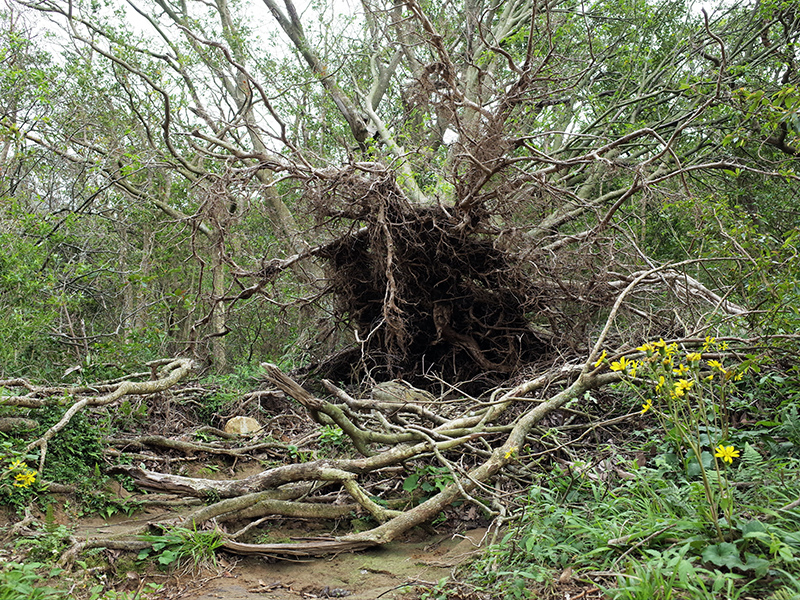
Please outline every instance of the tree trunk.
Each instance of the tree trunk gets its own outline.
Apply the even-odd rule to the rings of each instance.
[[[227,366],[226,347],[225,343],[226,323],[225,305],[222,299],[225,295],[225,285],[224,242],[219,226],[215,233],[211,249],[212,253],[212,315],[211,319],[212,329],[212,358],[217,373],[223,373]]]

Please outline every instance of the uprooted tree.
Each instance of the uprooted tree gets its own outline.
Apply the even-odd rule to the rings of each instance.
[[[439,5],[417,2],[362,2],[362,11],[330,38],[330,13],[306,22],[291,1],[244,4],[128,1],[125,10],[136,17],[137,28],[126,30],[120,14],[81,2],[18,0],[17,5],[50,17],[70,40],[58,104],[41,101],[56,88],[19,86],[2,122],[4,174],[46,157],[67,177],[73,168],[89,174],[80,201],[64,200],[65,209],[79,212],[94,204],[147,207],[191,226],[191,254],[210,276],[209,309],[188,330],[186,352],[198,354],[200,339],[210,339],[216,365],[223,366],[230,317],[239,305],[269,297],[279,276],[293,277],[330,316],[335,352],[314,366],[325,387],[301,386],[273,366],[265,367],[273,384],[302,404],[319,423],[339,426],[362,457],[280,466],[244,480],[213,482],[134,468],[123,469],[144,487],[220,499],[185,518],[189,522],[253,519],[272,514],[335,517],[360,507],[382,524],[370,531],[307,544],[255,547],[228,540],[232,551],[314,554],[383,543],[435,515],[459,497],[490,507],[488,483],[504,468],[544,415],[620,377],[593,366],[603,344],[622,356],[645,338],[662,337],[696,345],[713,326],[748,343],[763,321],[748,312],[743,275],[727,282],[725,275],[761,269],[758,259],[725,233],[727,200],[748,185],[767,185],[792,198],[798,149],[796,47],[800,18],[793,8],[759,2],[700,15],[679,2],[467,2]],[[454,483],[407,511],[377,505],[365,489],[374,474],[424,456],[447,469]],[[235,231],[243,206],[257,202],[266,206],[281,248],[263,256],[240,254]],[[711,248],[666,233],[665,205],[721,228],[723,241]],[[270,55],[246,17],[257,6],[280,35]],[[99,402],[94,392],[72,390],[75,411]],[[430,394],[431,381],[460,402],[438,404]],[[349,493],[352,503],[331,505],[332,485]],[[411,384],[388,392],[377,383],[402,378]],[[39,103],[26,112],[20,105],[39,93]],[[767,207],[754,207],[760,218],[771,219]],[[113,540],[91,540],[87,543],[109,547]]]

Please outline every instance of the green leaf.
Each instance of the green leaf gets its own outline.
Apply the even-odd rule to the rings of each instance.
[[[794,554],[790,546],[785,544],[781,544],[778,549],[778,554],[784,561],[789,562],[794,561]]]
[[[755,537],[759,537],[763,534],[766,534],[766,528],[759,520],[751,520],[742,523],[739,527],[740,531],[742,532],[743,538]]]
[[[417,488],[419,479],[420,479],[420,474],[412,474],[405,479],[403,483],[403,490],[407,492],[412,492]]]
[[[677,567],[676,572],[678,576],[680,581],[683,583],[687,582],[690,578],[693,579],[697,577],[694,567],[690,561],[685,559],[681,559]]]
[[[750,553],[745,553],[746,563],[741,567],[743,570],[754,571],[756,576],[759,577],[766,575],[771,565],[770,561]]]
[[[174,562],[179,556],[178,552],[171,550],[166,550],[162,552],[158,559],[159,563],[166,566]]]
[[[702,552],[702,557],[705,562],[709,562],[717,566],[723,566],[730,569],[735,568],[743,568],[744,566],[739,556],[738,550],[734,544],[727,542],[721,543],[709,546]]]
[[[527,552],[531,552],[536,546],[537,545],[537,541],[535,537],[534,536],[530,536],[525,538],[525,543],[524,541],[525,548]]]

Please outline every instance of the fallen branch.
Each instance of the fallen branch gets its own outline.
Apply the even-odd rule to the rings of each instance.
[[[620,379],[616,374],[597,376],[583,374],[566,389],[554,395],[550,400],[536,406],[523,415],[509,435],[504,444],[494,450],[490,459],[471,471],[457,484],[453,483],[428,500],[396,517],[384,524],[365,532],[344,536],[339,540],[351,542],[371,542],[375,544],[384,544],[390,542],[409,529],[432,519],[442,510],[461,496],[461,489],[471,493],[479,484],[487,481],[509,463],[515,451],[524,444],[526,437],[532,428],[545,416],[561,407],[569,401],[580,397],[587,391]]]
[[[113,385],[111,390],[102,396],[87,396],[74,403],[66,412],[58,422],[51,427],[38,439],[26,446],[25,451],[29,452],[35,448],[40,448],[39,471],[43,471],[47,449],[47,444],[59,431],[65,427],[76,414],[86,406],[102,406],[107,405],[127,395],[146,395],[166,390],[173,386],[190,372],[193,367],[193,360],[185,358],[180,358],[172,361],[163,368],[162,378],[143,382],[137,382],[126,380]]]
[[[196,453],[204,453],[237,457],[243,457],[254,451],[265,449],[286,448],[286,444],[275,442],[269,442],[241,448],[230,448],[211,444],[178,440],[173,439],[162,436],[153,435],[128,439],[124,438],[107,438],[107,444],[125,449],[140,449],[148,447],[176,450],[190,456]]]

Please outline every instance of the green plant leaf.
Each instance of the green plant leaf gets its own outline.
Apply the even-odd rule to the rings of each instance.
[[[171,564],[179,557],[179,553],[177,551],[169,550],[164,550],[160,555],[158,559],[159,563],[166,566]]]
[[[420,479],[420,474],[412,474],[405,479],[403,483],[403,490],[407,492],[412,492],[417,488],[419,479]]]
[[[723,566],[730,569],[735,568],[745,568],[740,558],[739,552],[735,544],[727,542],[721,543],[709,546],[702,552],[702,557],[705,562],[709,562],[717,566]]]
[[[758,534],[765,534],[766,530],[765,526],[758,520],[750,520],[742,523],[739,528],[742,533],[743,538],[758,537]]]
[[[745,553],[746,563],[741,567],[743,570],[754,571],[756,576],[759,577],[766,575],[771,565],[770,561],[750,553]]]

